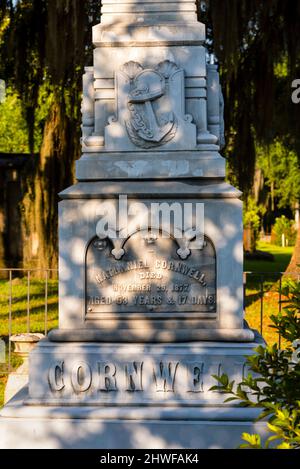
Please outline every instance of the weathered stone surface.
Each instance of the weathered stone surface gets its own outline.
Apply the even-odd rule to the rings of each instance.
[[[116,89],[118,97],[117,119],[113,119],[106,128],[105,141],[107,149],[115,151],[126,149],[136,151],[137,147],[146,150],[163,146],[169,149],[193,150],[196,146],[196,127],[192,122],[192,116],[185,113],[184,79],[184,70],[179,68],[175,63],[169,60],[161,61],[154,69],[145,68],[136,62],[130,61],[124,64],[116,77]]]
[[[158,46],[171,46],[175,44],[180,46],[193,45],[203,45],[206,39],[205,32],[205,25],[201,23],[196,23],[172,22],[160,24],[146,24],[140,23],[128,24],[118,23],[112,24],[100,24],[93,27],[93,42],[96,47],[112,47],[120,45],[133,47]]]
[[[132,153],[121,154],[116,152],[108,154],[104,151],[101,155],[98,153],[85,153],[76,164],[76,174],[77,180],[81,181],[108,180],[121,179],[125,180],[132,179],[160,179],[179,178],[184,180],[194,178],[225,178],[225,159],[220,156],[216,151],[210,153],[206,152],[170,152],[164,150],[163,154],[155,152],[150,154]]]
[[[23,333],[21,334],[17,334],[10,337],[10,341],[14,346],[14,352],[19,356],[24,359],[28,358],[29,354],[36,346],[41,340],[45,338],[45,335],[40,333]]]
[[[80,182],[64,190],[59,195],[62,200],[73,199],[78,199],[82,200],[91,199],[117,199],[120,194],[127,194],[129,199],[156,199],[158,194],[167,201],[179,196],[184,200],[195,199],[201,201],[201,199],[238,199],[242,194],[240,191],[224,182],[218,181],[206,181],[205,183],[194,180],[177,181],[167,180],[148,181],[138,180],[131,181],[129,186],[127,181],[121,180],[108,181],[103,180],[100,184],[96,181],[90,182]]]
[[[138,449],[197,448],[201,449],[224,448],[235,449],[240,445],[242,432],[258,433],[265,439],[267,431],[265,422],[255,423],[261,409],[250,409],[224,404],[220,393],[209,391],[209,387],[214,383],[210,373],[228,372],[231,377],[239,380],[244,372],[245,356],[252,353],[252,349],[262,343],[258,336],[253,344],[233,344],[207,343],[168,345],[132,345],[52,344],[44,341],[31,356],[30,394],[26,388],[0,412],[0,448],[39,448]]]
[[[162,3],[156,1],[142,0],[144,1],[136,0],[122,1],[116,0],[102,0],[102,15],[101,20],[103,24],[107,23],[112,24],[120,22],[128,24],[133,23],[152,23],[156,24],[161,22],[186,21],[197,22],[196,7],[195,1],[190,0],[168,0],[162,4]]]
[[[104,317],[112,313],[115,317],[119,315],[123,317],[131,314],[138,313],[146,317],[179,317],[186,312],[206,313],[213,318],[216,312],[216,257],[214,247],[207,238],[199,248],[190,246],[191,252],[188,258],[182,256],[178,244],[171,238],[163,238],[157,231],[151,234],[147,231],[137,231],[121,245],[117,253],[109,242],[96,237],[91,242],[87,250],[86,261],[86,318],[91,319]],[[143,252],[142,258],[137,252]]]
[[[26,391],[0,411],[1,422],[0,429],[0,448],[13,449],[162,449],[217,449],[236,449],[241,443],[241,436],[243,432],[260,434],[265,439],[267,432],[265,423],[254,423],[258,415],[259,409],[245,409],[229,407],[223,408],[211,406],[206,408],[200,406],[185,408],[170,406],[151,408],[140,406],[127,408],[115,406],[109,407],[78,406],[74,407],[36,406],[24,406],[23,402],[26,397]]]
[[[103,0],[102,23],[93,28],[93,37],[95,48],[93,66],[86,68],[83,80],[82,158],[76,163],[78,184],[62,192],[59,208],[59,329],[50,332],[48,341],[42,342],[31,355],[29,388],[1,411],[0,447],[12,448],[236,448],[240,442],[242,431],[264,433],[265,424],[253,424],[258,409],[243,409],[225,404],[222,393],[210,391],[214,374],[228,373],[230,378],[240,382],[245,372],[245,360],[262,341],[244,322],[243,301],[243,258],[241,193],[225,183],[225,161],[218,152],[224,144],[223,100],[216,66],[207,62],[204,25],[197,22],[195,2],[190,0]],[[153,205],[160,216],[152,218]]]
[[[23,359],[23,363],[19,366],[17,370],[9,374],[8,380],[5,389],[4,402],[6,403],[10,401],[23,387],[28,385],[29,365],[29,353],[35,348],[39,341],[46,337],[42,334],[33,334],[28,333],[24,334],[19,334],[11,336],[10,340],[14,345],[14,351],[19,357]]]
[[[209,91],[213,104],[219,105],[219,88],[210,87],[208,82],[210,70],[206,65],[205,28],[197,21],[195,1],[167,2],[163,5],[158,2],[146,2],[132,1],[124,3],[110,1],[102,7],[102,23],[94,28],[93,40],[95,45],[94,65],[86,70],[83,82],[83,153],[98,154],[109,152],[139,152],[141,148],[148,154],[158,147],[160,151],[206,151],[217,152],[222,142],[220,127],[221,117],[217,115],[210,116],[207,101]],[[185,165],[185,170],[179,169],[177,177],[224,177],[223,173],[211,166],[209,172]],[[87,169],[86,160],[78,162],[78,177],[89,179],[102,178],[100,167],[93,166],[93,171]],[[136,90],[140,88],[149,89],[147,99],[137,101]],[[166,174],[162,166],[156,169],[155,176],[162,177]],[[140,174],[142,164],[137,160],[134,166],[140,166]],[[144,177],[154,177],[148,170]],[[135,63],[135,71],[133,66],[129,67],[129,75],[124,70]],[[170,176],[176,177],[170,166]],[[214,121],[208,125],[208,120],[212,116]],[[150,91],[154,85],[156,93]],[[220,104],[218,114],[223,111]],[[155,84],[160,83],[160,91]],[[135,174],[128,177],[141,177]],[[166,64],[174,66],[172,70]]]
[[[102,198],[96,199],[64,200],[60,205],[60,292],[60,333],[52,333],[50,338],[59,340],[73,330],[75,334],[71,334],[70,338],[78,337],[83,340],[84,330],[87,330],[86,340],[113,340],[114,333],[117,341],[140,340],[178,340],[221,340],[253,340],[252,332],[243,331],[243,299],[242,268],[243,256],[242,241],[241,202],[234,198],[218,199],[196,198],[187,200],[195,207],[198,202],[204,203],[204,218],[205,234],[216,253],[216,305],[214,318],[209,314],[201,313],[202,305],[196,313],[193,297],[206,296],[205,285],[199,294],[191,295],[190,304],[179,310],[180,317],[175,316],[179,305],[170,306],[169,310],[157,308],[146,313],[146,304],[131,310],[130,317],[124,316],[125,308],[121,313],[117,313],[116,305],[106,305],[106,317],[87,314],[88,291],[86,263],[88,248],[95,239],[98,223],[107,209],[111,215],[115,213],[119,218],[120,202],[115,198],[110,199]],[[133,205],[140,201],[151,210],[151,203],[163,203],[165,198],[156,197],[156,201],[144,197],[128,198],[128,211],[133,210]],[[176,282],[171,278],[164,282],[157,278],[151,289],[160,288],[172,289],[178,285],[182,288],[186,282]],[[177,258],[173,261],[195,269],[194,275],[205,267],[199,257],[196,262],[180,259],[176,253]],[[132,249],[137,249],[134,261],[143,263],[145,259],[145,250],[140,248],[140,241],[132,240]],[[152,260],[155,264],[156,260],[166,261],[168,266],[174,254],[171,242],[163,256],[158,259],[153,255]],[[141,224],[140,214],[130,218],[131,233],[135,232]],[[184,209],[185,199],[175,197],[167,199],[170,207],[175,203]],[[98,260],[99,273],[104,270],[105,262]],[[133,278],[123,283],[124,287],[136,283]],[[158,297],[160,292],[152,290],[150,296]],[[195,220],[192,216],[189,225],[195,228]],[[168,275],[173,271],[163,269],[161,274]],[[100,287],[97,294],[89,295],[102,297]],[[140,295],[138,302],[148,302],[148,299],[142,299]],[[114,249],[122,249],[122,245],[116,245]],[[194,280],[189,279],[188,289]],[[161,301],[166,302],[165,293]],[[120,231],[125,220],[119,226]],[[175,294],[177,302],[180,296]],[[112,257],[112,262],[119,263]],[[95,334],[89,333],[92,328]]]
[[[110,405],[137,406],[142,404],[150,406],[169,405],[185,407],[200,405],[220,406],[224,405],[224,394],[209,390],[216,382],[212,375],[228,374],[230,380],[241,381],[247,371],[245,367],[245,357],[252,354],[255,347],[264,342],[258,336],[255,342],[247,344],[231,344],[197,342],[193,344],[161,344],[153,345],[129,344],[116,346],[109,344],[55,344],[43,341],[31,355],[30,362],[29,403],[37,405],[75,405],[86,404],[96,406]]]

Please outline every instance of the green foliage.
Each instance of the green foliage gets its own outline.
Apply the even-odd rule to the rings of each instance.
[[[35,130],[34,135],[34,141],[35,151],[39,153],[43,140],[43,136],[45,125],[49,115],[51,107],[54,101],[54,92],[53,87],[50,86],[46,79],[43,85],[39,89],[37,105],[35,112],[35,121],[34,126]]]
[[[300,449],[300,313],[300,283],[289,283],[284,288],[281,294],[285,297],[284,304],[284,312],[276,317],[272,316],[273,327],[287,342],[286,349],[280,350],[276,344],[265,347],[261,346],[257,348],[255,354],[247,358],[247,365],[250,371],[240,384],[230,380],[227,375],[214,376],[218,384],[211,389],[230,395],[225,402],[237,401],[239,406],[261,408],[260,420],[268,418],[268,427],[271,434],[266,443],[266,447],[275,446],[279,449]],[[243,439],[247,442],[241,447],[262,448],[262,443],[258,435],[250,435],[244,434]]]
[[[5,10],[7,9],[0,9],[0,48],[3,46],[5,34],[7,29],[8,29],[10,22],[10,18],[8,12]],[[1,64],[0,66],[0,71],[1,69]]]
[[[267,442],[267,447],[269,447],[271,442],[279,440],[277,445],[277,449],[291,449],[300,448],[300,401],[297,401],[293,409],[285,408],[281,408],[279,404],[270,404],[269,409],[273,416],[272,423],[268,422],[268,428],[274,435],[269,438]]]
[[[282,289],[282,294],[285,299],[281,302],[285,305],[284,310],[284,314],[281,313],[276,316],[272,316],[272,320],[274,324],[273,328],[277,330],[281,335],[285,339],[290,343],[294,343],[300,339],[300,291],[299,284],[292,280],[284,282],[284,285]]]
[[[80,114],[80,96],[82,85],[82,79],[83,66],[88,63],[91,52],[91,35],[92,27],[100,18],[100,2],[96,0],[22,0],[15,2],[5,0],[1,3],[0,14],[0,71],[1,77],[14,86],[22,100],[22,108],[27,124],[30,152],[34,151],[35,139],[35,123],[41,91],[45,84],[59,95],[60,104],[65,113],[70,117],[74,132],[78,133]],[[67,92],[70,96],[71,103],[65,103],[64,96]],[[74,109],[77,110],[74,116]]]
[[[6,98],[0,105],[0,152],[7,153],[29,153],[28,140],[28,136],[27,125],[22,113],[22,104],[16,93],[14,93],[10,88],[6,90]]]
[[[81,77],[84,65],[90,65],[92,54],[91,34],[92,26],[99,22],[101,4],[100,0],[2,0],[0,4],[0,76],[12,85],[22,99],[23,111],[27,124],[31,152],[40,147],[40,133],[35,137],[35,121],[39,121],[38,127],[47,122],[43,138],[47,161],[42,157],[35,177],[42,183],[31,192],[38,193],[32,212],[37,213],[50,211],[55,213],[57,201],[56,193],[73,182],[73,164],[79,155]],[[220,68],[225,101],[225,118],[228,143],[226,153],[231,178],[240,188],[249,193],[252,187],[256,156],[256,143],[269,144],[278,136],[283,141],[287,141],[296,154],[300,154],[299,123],[300,106],[295,106],[291,100],[291,80],[298,76],[300,53],[300,37],[297,33],[300,15],[298,2],[247,0],[232,1],[228,0],[197,0],[199,19],[207,24],[209,49],[216,54]],[[56,96],[56,108],[48,112],[48,119],[39,120],[38,113],[40,94],[46,80]],[[44,227],[35,228],[42,245],[47,244],[56,249],[56,238],[48,236]],[[33,215],[26,211],[24,218],[28,226],[34,226]],[[51,222],[54,232],[57,221],[53,215]],[[38,258],[45,257],[42,251]]]
[[[23,111],[22,102],[17,93],[11,86],[6,91],[6,97],[2,104],[0,102],[0,152],[7,153],[29,153],[28,126]],[[38,153],[41,145],[45,120],[47,119],[53,96],[52,90],[50,90],[46,83],[40,88],[35,114],[36,116],[34,128],[34,151]]]
[[[22,0],[15,2],[4,0],[0,2],[0,24],[3,17],[7,18],[5,27],[0,33],[0,77],[12,86],[22,101],[22,112],[27,124],[29,148],[30,153],[39,152],[39,157],[34,159],[31,175],[23,181],[23,199],[21,203],[22,229],[25,233],[22,254],[23,265],[31,266],[34,260],[36,267],[44,268],[57,267],[57,214],[57,193],[74,182],[74,162],[80,155],[80,129],[81,115],[80,108],[82,88],[82,76],[85,65],[91,64],[92,49],[92,26],[100,21],[100,2],[96,0]],[[32,234],[39,240],[36,256],[32,260]]]
[[[300,411],[300,400],[295,405],[294,409],[290,410],[287,408],[281,408],[279,404],[269,404],[267,406],[272,415],[272,421],[268,422],[268,430],[274,434],[270,437],[269,437],[265,444],[265,448],[269,448],[275,445],[277,449],[300,449],[300,421],[299,417]],[[263,445],[260,436],[255,434],[251,434],[243,433],[242,438],[246,443],[241,445],[240,448],[253,449],[262,449]]]
[[[258,147],[258,159],[257,163],[259,168],[262,169],[265,179],[267,185],[274,188],[274,196],[278,198],[280,208],[290,207],[293,208],[294,204],[300,199],[300,170],[298,157],[295,151],[290,150],[282,141],[276,139],[268,148],[264,147]]]
[[[282,237],[284,234],[286,245],[293,246],[295,245],[297,233],[296,229],[294,227],[294,221],[289,219],[283,215],[282,216],[277,218],[273,227],[273,231],[275,235],[275,240],[274,240],[276,245],[281,246],[282,244]]]
[[[245,433],[243,433],[242,437],[245,442],[246,440],[246,444],[243,444],[239,447],[243,448],[260,449],[261,449],[261,437],[258,435],[252,435]]]
[[[300,35],[298,34],[300,13],[299,2],[272,0],[265,2],[258,0],[221,0],[197,0],[199,20],[207,24],[208,48],[216,54],[220,67],[225,103],[227,138],[227,155],[231,172],[241,189],[247,192],[251,189],[255,167],[257,141],[263,144],[272,142],[276,136],[288,141],[297,154],[300,146],[298,127],[300,107],[291,102],[291,81],[298,76],[300,55]],[[73,102],[77,101],[81,88],[81,76],[84,64],[91,64],[91,26],[99,22],[101,4],[99,0],[3,0],[0,4],[0,73],[3,78],[14,82],[24,103],[24,111],[32,134],[39,91],[47,75],[51,85],[73,89]],[[78,122],[74,119],[70,124],[78,129]]]
[[[300,47],[299,23],[300,13],[300,1],[262,0],[209,0],[203,1],[198,0],[198,5],[207,4],[206,12],[199,13],[199,18],[206,23],[211,48],[218,58],[222,76],[222,86],[224,91],[227,135],[228,144],[226,151],[231,172],[237,178],[239,187],[245,192],[250,192],[252,187],[257,151],[257,142],[262,145],[270,145],[276,137],[285,142],[299,155],[299,124],[300,106],[294,105],[291,100],[291,84],[294,78],[299,77]]]
[[[257,203],[253,197],[249,196],[247,199],[246,204],[244,204],[243,223],[245,228],[247,227],[251,229],[252,234],[251,239],[251,250],[252,252],[256,250],[258,238],[259,238],[259,234],[261,223],[261,218],[265,212],[265,208]]]

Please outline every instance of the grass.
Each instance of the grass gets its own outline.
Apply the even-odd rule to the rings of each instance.
[[[45,282],[40,280],[32,279],[30,283],[30,297],[29,301],[30,313],[28,317],[27,279],[15,278],[12,283],[12,295],[11,314],[12,320],[11,333],[16,334],[30,332],[36,332],[45,333]],[[6,364],[0,364],[0,408],[4,399],[4,391],[7,379],[8,365],[8,348],[9,326],[9,302],[10,290],[9,283],[5,280],[0,280],[0,338],[5,341],[6,347]],[[48,311],[47,315],[48,317],[47,324],[48,330],[57,327],[58,321],[58,282],[54,280],[48,280]],[[12,369],[16,369],[20,364],[20,359],[12,352],[11,363]]]
[[[12,283],[12,334],[16,334],[26,332],[30,329],[30,332],[45,332],[45,283],[40,280],[32,279],[30,285],[30,298],[29,300],[30,314],[29,318],[27,309],[28,305],[27,292],[27,279],[15,278]],[[10,296],[9,282],[2,280],[0,282],[0,337],[7,341],[9,333],[9,294]],[[56,327],[57,323],[57,314],[58,288],[57,281],[48,280],[48,328]]]
[[[274,254],[274,262],[262,261],[246,261],[244,270],[253,273],[247,278],[246,301],[246,319],[252,328],[260,330],[261,298],[260,272],[271,273],[265,276],[264,283],[263,336],[270,343],[277,341],[278,337],[270,327],[270,315],[278,313],[279,306],[278,304],[279,296],[277,292],[278,282],[278,276],[271,276],[272,273],[285,271],[293,251],[291,247],[283,248],[265,243],[259,243],[258,249]],[[12,285],[12,334],[30,331],[43,333],[45,329],[45,282],[32,279],[30,289],[30,316],[28,322],[27,305],[27,279],[15,278]],[[0,336],[8,345],[9,327],[9,282],[0,279]],[[58,282],[51,279],[48,286],[48,330],[57,327],[58,305]],[[3,401],[5,384],[7,379],[7,366],[0,364],[0,408]],[[12,368],[16,368],[19,364],[19,359],[12,353]]]
[[[0,376],[0,409],[3,405],[4,401],[4,396],[6,381],[6,376],[2,375],[4,376]]]
[[[274,258],[273,262],[268,261],[246,260],[244,264],[244,271],[257,273],[264,272],[276,273],[277,272],[284,272],[290,261],[294,248],[295,247],[288,247],[282,248],[282,247],[263,242],[259,242],[258,245],[258,250],[269,253],[273,254]]]
[[[293,251],[293,247],[286,247],[284,248],[266,243],[258,243],[258,250],[273,254],[274,258],[274,262],[266,261],[245,261],[244,271],[252,273],[247,275],[247,283],[245,304],[246,314],[246,319],[251,327],[261,331],[261,315],[263,320],[263,325],[262,332],[265,339],[268,343],[278,342],[279,338],[274,330],[270,327],[271,323],[270,316],[278,314],[280,307],[279,283],[280,275],[274,275],[276,273],[285,271],[290,261]],[[262,301],[262,290],[263,292],[263,304]],[[261,273],[263,273],[263,283]]]

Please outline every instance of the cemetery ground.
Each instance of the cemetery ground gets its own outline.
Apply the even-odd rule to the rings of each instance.
[[[279,288],[278,275],[271,275],[278,272],[284,272],[290,260],[294,247],[283,248],[265,243],[259,243],[258,249],[273,254],[275,261],[245,261],[244,272],[252,272],[247,277],[246,300],[246,319],[251,327],[260,331],[261,313],[261,275],[263,271],[263,289],[264,293],[263,310],[263,336],[268,343],[278,342],[278,336],[270,327],[270,316],[278,313],[279,307],[278,303],[279,299],[278,288]],[[45,281],[36,279],[32,279],[30,283],[30,316],[28,314],[27,277],[23,278],[14,278],[12,285],[12,311],[11,334],[23,333],[28,331],[33,332],[45,333]],[[9,282],[0,279],[0,336],[8,345],[9,328]],[[58,280],[49,280],[48,285],[47,320],[47,331],[58,326]],[[0,365],[0,408],[3,404],[4,391],[7,375],[3,371],[7,369],[7,365]],[[12,352],[11,369],[15,369],[21,364],[19,359]],[[8,360],[8,346],[7,347],[7,362]]]

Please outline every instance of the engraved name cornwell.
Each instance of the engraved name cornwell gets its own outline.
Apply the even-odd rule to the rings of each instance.
[[[86,310],[87,318],[93,318],[96,313],[145,313],[154,315],[171,313],[177,315],[184,314],[189,312],[212,314],[216,312],[216,257],[214,248],[211,242],[206,238],[201,249],[192,249],[189,257],[185,261],[178,255],[178,246],[174,240],[169,238],[145,236],[143,232],[137,232],[128,239],[124,247],[125,253],[121,260],[117,260],[112,254],[113,247],[109,239],[99,241],[96,237],[91,243],[87,251],[86,264]]]
[[[141,399],[145,400],[174,399],[184,399],[191,400],[201,398],[201,394],[210,393],[213,399],[218,392],[209,391],[217,383],[213,376],[230,371],[232,379],[242,380],[245,369],[244,363],[232,360],[230,364],[217,357],[210,358],[178,360],[165,358],[159,359],[141,357],[134,361],[111,361],[103,359],[81,360],[67,360],[57,361],[52,364],[48,372],[48,380],[50,393],[59,397],[71,398],[75,395],[83,396],[98,400],[136,400]]]

